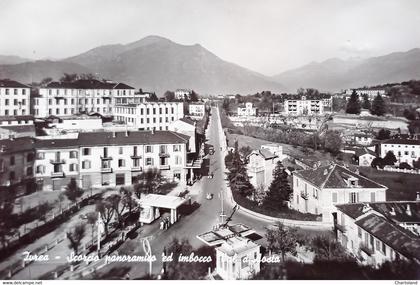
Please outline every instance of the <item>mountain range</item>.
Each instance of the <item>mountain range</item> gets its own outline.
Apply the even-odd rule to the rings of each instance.
[[[414,49],[407,52],[394,53],[384,56],[365,59],[331,59],[318,63],[311,63],[296,69],[290,70],[271,77],[258,73],[221,59],[200,45],[183,45],[175,43],[168,39],[156,36],[148,36],[138,41],[127,44],[117,44],[100,46],[78,55],[59,60],[41,60],[35,61],[13,56],[0,56],[0,78],[9,78],[26,83],[38,82],[47,77],[58,79],[65,73],[90,73],[95,74],[99,77],[123,82],[138,88],[149,91],[154,91],[160,96],[167,90],[174,90],[180,88],[186,88],[193,89],[201,94],[251,94],[265,90],[276,92],[294,92],[298,88],[316,88],[322,91],[338,91],[342,89],[359,87],[391,82],[396,82],[420,78],[420,49]]]

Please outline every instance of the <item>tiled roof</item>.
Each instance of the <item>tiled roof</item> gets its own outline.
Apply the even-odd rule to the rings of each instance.
[[[13,153],[33,150],[34,146],[34,139],[30,137],[20,137],[22,138],[8,139],[0,140],[0,148],[4,148],[4,152],[3,154]]]
[[[358,178],[358,188],[387,188],[380,184],[360,175],[349,170],[337,164],[332,165],[319,167],[315,169],[311,169],[300,171],[295,172],[294,175],[302,178],[313,185],[321,189],[324,188],[356,188],[350,186],[346,184],[346,179],[350,177]]]
[[[195,124],[195,121],[188,117],[184,117],[179,120],[182,121],[188,124],[195,126],[196,122]]]
[[[46,88],[54,88],[58,89],[62,88],[69,89],[134,89],[134,88],[123,83],[109,82],[102,81],[91,79],[93,80],[77,80],[73,82],[52,82],[47,85]]]
[[[119,145],[134,145],[157,144],[168,144],[185,143],[189,141],[189,136],[169,131],[155,131],[153,135],[151,131],[129,131],[127,137],[125,132],[92,132],[80,133],[77,139],[58,139],[36,140],[36,148],[42,149],[49,148],[55,149],[56,148],[69,148],[82,146],[85,147]]]
[[[0,88],[30,88],[29,86],[16,81],[5,79],[1,80],[0,78]]]
[[[34,120],[34,117],[29,115],[23,115],[21,116],[0,116],[0,121],[17,121]]]
[[[370,150],[366,148],[358,148],[357,150],[356,148],[355,155],[358,157],[363,156],[361,155],[369,154],[373,156],[376,156],[375,152]]]
[[[402,228],[373,213],[366,216],[355,222],[355,224],[368,232],[395,250],[407,257],[412,257],[420,261],[420,237],[417,236],[409,231]]]
[[[381,142],[381,144],[397,144],[414,145],[420,145],[420,140],[416,139],[409,139],[399,138],[395,138],[393,139],[389,139]]]
[[[396,223],[408,223],[413,222],[420,223],[420,201],[390,201],[388,202],[380,202],[368,203],[369,207],[373,210],[377,212]],[[367,203],[359,203],[355,204],[349,204],[335,205],[339,210],[354,219],[355,219],[364,214],[363,210],[367,205]],[[410,216],[407,212],[407,208],[408,204],[410,207]]]

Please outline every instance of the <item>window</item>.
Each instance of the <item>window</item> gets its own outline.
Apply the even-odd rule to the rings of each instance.
[[[385,255],[386,255],[386,247],[385,243],[382,242],[381,252]]]
[[[91,155],[91,149],[89,148],[84,148],[83,151],[83,155],[88,156],[86,155]]]
[[[118,167],[125,167],[125,160],[123,159],[119,159],[118,162]]]
[[[77,158],[78,157],[77,152],[78,151],[70,151],[70,158]]]
[[[241,269],[243,269],[247,267],[248,267],[248,258],[249,257],[245,256],[241,258]]]
[[[91,162],[88,160],[86,160],[82,162],[82,169],[90,169],[91,167]]]
[[[119,154],[122,155],[123,153],[123,147],[119,147]]]
[[[173,150],[174,152],[178,152],[181,151],[181,145],[173,145]]]
[[[182,158],[181,157],[177,155],[176,157],[175,155],[175,164],[178,165],[182,164]]]
[[[28,153],[27,156],[27,162],[30,162],[34,160],[34,154],[32,153]]]
[[[352,203],[357,203],[358,201],[358,193],[354,192],[351,192],[350,195],[349,202]]]
[[[78,165],[74,163],[73,163],[69,165],[69,171],[72,172],[79,170],[78,169]]]
[[[36,168],[36,173],[39,174],[43,174],[45,171],[45,166],[41,165],[38,165]]]
[[[33,174],[33,168],[32,167],[28,167],[26,170],[26,175],[28,176],[32,176]]]
[[[359,226],[358,228],[358,237],[361,238],[362,238],[362,230]]]
[[[333,203],[337,203],[337,193],[333,192],[332,195],[332,201]]]
[[[5,99],[5,104],[6,106],[9,105],[9,99]]]
[[[153,151],[152,150],[152,146],[151,145],[147,145],[146,147],[146,151],[144,152],[148,153],[152,153]]]
[[[18,90],[16,89],[14,89],[14,95],[18,95]]]
[[[153,159],[151,158],[146,158],[146,165],[150,166],[153,165]]]
[[[371,202],[375,202],[375,192],[371,192]]]
[[[16,157],[12,156],[10,158],[10,164],[11,166],[15,165],[15,158]]]
[[[160,145],[160,153],[164,154],[167,153],[167,149],[166,145]]]

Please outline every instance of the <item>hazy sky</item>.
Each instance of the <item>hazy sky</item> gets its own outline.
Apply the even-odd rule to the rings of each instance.
[[[118,43],[128,43],[149,35],[159,35],[183,44],[200,44],[223,59],[268,75],[272,75],[314,61],[320,61],[333,57],[345,58],[352,57],[365,57],[381,55],[396,51],[404,51],[420,46],[420,0],[248,0],[99,0],[0,0],[0,55],[16,55],[33,58],[61,58],[78,54],[99,45]]]

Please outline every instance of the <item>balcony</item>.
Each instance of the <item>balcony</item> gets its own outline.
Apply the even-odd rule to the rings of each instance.
[[[141,159],[142,157],[141,156],[137,154],[134,154],[130,156],[130,158],[135,159]]]
[[[344,233],[346,232],[346,227],[343,225],[337,223],[335,226],[336,229],[341,232]]]
[[[159,155],[159,157],[169,157],[169,153],[165,152],[160,152]]]
[[[161,170],[170,170],[170,165],[160,165],[159,168]]]
[[[301,196],[304,200],[308,200],[308,193],[303,191],[301,192]]]
[[[101,156],[101,160],[111,160],[114,159],[110,156]]]
[[[114,170],[110,167],[102,167],[101,169],[101,173],[112,173],[113,171]]]
[[[265,170],[265,167],[263,166],[249,166],[248,170],[251,172],[261,172]]]
[[[140,166],[132,166],[131,169],[132,172],[141,172],[142,171],[142,167]]]
[[[65,160],[63,159],[51,159],[50,162],[52,164],[65,164]]]
[[[372,256],[374,253],[373,249],[370,248],[369,245],[364,242],[361,242],[359,246],[360,250],[366,253],[368,256]]]
[[[59,171],[57,172],[51,172],[51,178],[62,178],[64,177],[64,173],[63,171]]]

